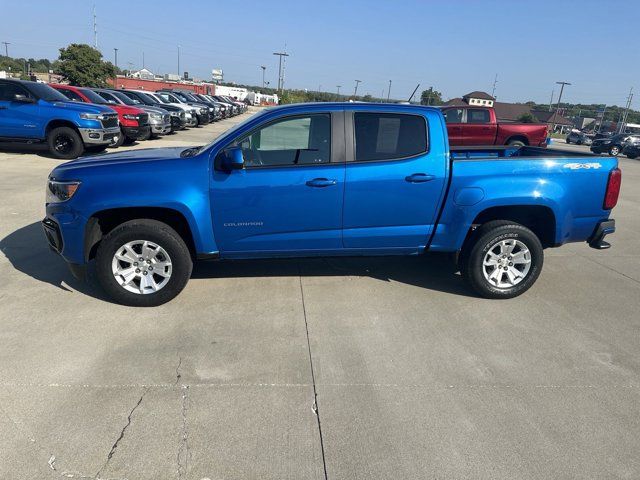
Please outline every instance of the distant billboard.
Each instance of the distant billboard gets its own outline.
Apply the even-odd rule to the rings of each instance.
[[[220,81],[223,80],[223,70],[221,69],[212,69],[212,80],[216,81]]]

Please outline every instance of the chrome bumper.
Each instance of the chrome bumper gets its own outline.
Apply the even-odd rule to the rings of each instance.
[[[82,128],[78,129],[82,137],[83,143],[95,145],[96,144],[108,144],[112,142],[114,138],[120,135],[120,127],[113,127],[109,128],[102,129]]]
[[[166,134],[171,132],[171,122],[164,124],[159,124],[150,123],[151,130],[153,134]]]

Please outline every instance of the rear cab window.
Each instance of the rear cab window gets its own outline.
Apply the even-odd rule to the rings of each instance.
[[[393,160],[416,156],[428,152],[428,137],[426,120],[423,116],[412,114],[384,113],[355,112],[354,119],[355,161],[370,161]]]
[[[479,109],[471,108],[467,110],[467,119],[466,123],[471,124],[483,124],[490,123],[490,115],[488,109]]]

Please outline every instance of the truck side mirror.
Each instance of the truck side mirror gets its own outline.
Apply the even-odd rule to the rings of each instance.
[[[236,146],[228,148],[222,152],[222,168],[228,171],[235,170],[239,170],[244,168],[244,160],[243,153],[241,148]]]
[[[15,94],[13,98],[14,103],[15,102],[26,103],[34,103],[37,101],[36,100],[32,98],[22,94]]]

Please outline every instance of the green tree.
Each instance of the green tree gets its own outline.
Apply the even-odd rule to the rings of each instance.
[[[518,122],[525,123],[539,123],[539,122],[536,117],[532,114],[527,112],[528,113],[524,113],[517,118]]]
[[[109,62],[102,61],[102,54],[97,50],[86,44],[70,44],[68,47],[60,49],[60,56],[56,66],[59,73],[65,77],[71,84],[90,87],[103,87],[107,85],[107,80],[115,77],[115,67]]]
[[[427,90],[422,91],[420,103],[423,105],[442,105],[443,103],[442,96],[441,92],[437,91],[431,87]]]

